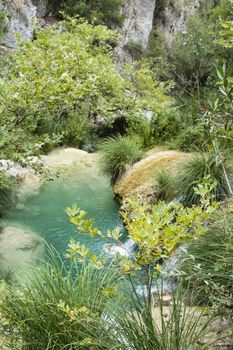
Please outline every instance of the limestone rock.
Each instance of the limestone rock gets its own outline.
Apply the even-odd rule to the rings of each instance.
[[[43,18],[47,15],[48,7],[48,0],[32,0],[33,5],[35,5],[37,9],[36,12],[37,17],[39,18]]]
[[[4,11],[8,18],[8,29],[7,33],[1,43],[8,47],[13,48],[18,45],[18,40],[17,36],[20,36],[20,40],[23,41],[31,40],[33,37],[33,19],[36,15],[37,8],[32,3],[30,0],[0,0],[0,10]]]
[[[122,61],[129,61],[130,57],[124,49],[125,46],[130,42],[135,42],[141,45],[142,49],[146,49],[149,40],[149,36],[153,26],[153,19],[156,0],[126,0],[122,10],[125,17],[125,20],[121,31],[122,39],[119,45],[116,50]]]
[[[165,40],[168,47],[171,45],[173,40],[178,32],[185,32],[186,28],[186,22],[189,16],[197,13],[200,8],[201,4],[203,0],[195,0],[191,1],[181,0],[175,0],[166,7],[165,7],[164,11],[159,10],[157,13],[155,9],[154,20],[154,25],[156,29],[160,29],[162,31]]]
[[[132,193],[136,193],[138,192],[144,195],[150,194],[152,189],[151,184],[151,180],[154,174],[161,169],[171,169],[174,162],[180,161],[188,158],[188,154],[176,151],[163,151],[155,149],[148,153],[146,158],[137,163],[115,184],[114,189],[114,193],[121,198],[125,198]]]
[[[6,175],[12,178],[17,179],[23,179],[28,175],[35,175],[35,171],[33,168],[29,167],[23,167],[19,164],[13,162],[13,161],[5,159],[1,159],[0,162],[0,171],[4,171]],[[29,161],[29,164],[35,164],[35,159],[32,160],[34,161],[30,163],[30,159]]]

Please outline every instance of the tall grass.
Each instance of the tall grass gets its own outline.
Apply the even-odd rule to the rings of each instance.
[[[175,195],[175,190],[174,177],[166,170],[161,170],[155,174],[154,179],[156,186],[157,186],[156,193],[157,200],[167,201],[173,199]]]
[[[178,194],[181,198],[184,204],[189,206],[193,204],[197,204],[199,200],[199,195],[195,194],[194,188],[196,184],[201,182],[205,177],[209,177],[217,181],[217,185],[214,190],[213,194],[216,200],[223,200],[228,194],[228,187],[224,175],[222,167],[220,163],[216,162],[216,158],[214,154],[210,153],[204,153],[195,156],[190,160],[187,163],[183,164],[178,174],[176,184]],[[231,171],[227,168],[228,172]]]
[[[89,266],[80,267],[75,264],[70,268],[67,269],[62,261],[53,255],[51,261],[38,268],[34,274],[30,276],[25,285],[21,285],[16,288],[12,288],[2,305],[3,313],[10,322],[13,329],[17,329],[25,350],[40,350],[81,349],[85,350],[96,349],[100,350],[103,349],[109,350],[113,348],[113,341],[105,331],[103,324],[102,314],[110,297],[114,296],[117,289],[117,279],[115,273],[107,271],[98,271]]]
[[[159,295],[158,302],[158,306],[154,308],[152,312],[145,307],[146,301],[141,301],[137,295],[129,296],[128,301],[132,308],[132,311],[128,313],[128,317],[125,317],[124,309],[113,311],[115,323],[115,330],[121,343],[120,350],[184,350],[205,349],[205,345],[201,346],[201,341],[210,323],[212,318],[204,316],[204,309],[199,309],[195,301],[195,298],[191,298],[192,302],[188,307],[185,303],[187,295],[179,286],[172,294],[172,302],[170,306],[164,306],[162,300],[162,294]]]
[[[187,294],[179,287],[172,293],[172,304],[168,307],[164,306],[162,300],[162,289],[158,296],[157,305],[154,309],[149,309],[146,297],[142,298],[137,292],[134,285],[133,291],[126,290],[124,299],[120,298],[118,286],[119,280],[113,271],[98,271],[89,266],[84,266],[80,268],[74,263],[73,268],[66,268],[62,262],[53,256],[50,262],[37,269],[36,273],[31,276],[26,283],[17,287],[13,286],[4,298],[4,302],[1,307],[4,317],[8,319],[16,337],[15,341],[20,340],[24,350],[160,350],[183,350],[204,349],[201,344],[201,340],[212,318],[204,316],[204,310],[198,309],[194,299],[190,304],[186,305]]]
[[[198,239],[187,245],[187,253],[183,255],[180,267],[181,271],[185,273],[186,277],[183,281],[184,284],[195,288],[202,297],[206,304],[211,304],[215,306],[226,315],[230,314],[233,318],[233,285],[232,281],[233,263],[233,217],[232,213],[228,212],[225,214],[221,212],[217,222],[210,227],[207,233]]]
[[[122,136],[118,135],[120,136],[107,138],[102,144],[100,148],[102,155],[100,163],[100,168],[103,174],[109,178],[111,185],[114,185],[117,179],[121,177],[126,171],[128,167],[132,165],[143,158],[143,152],[138,138],[127,136]]]

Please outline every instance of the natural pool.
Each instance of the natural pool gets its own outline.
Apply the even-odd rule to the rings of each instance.
[[[91,159],[85,159],[81,158],[74,161],[65,166],[60,165],[58,172],[60,176],[52,181],[47,181],[34,193],[29,193],[21,198],[17,205],[5,220],[5,224],[12,227],[18,227],[23,230],[20,231],[16,230],[14,239],[20,241],[21,232],[25,230],[33,233],[38,236],[43,238],[47,243],[52,245],[57,249],[60,254],[65,254],[69,242],[71,238],[78,240],[87,245],[91,251],[98,253],[102,252],[107,242],[100,238],[90,238],[84,234],[78,233],[75,227],[69,222],[66,214],[63,209],[75,202],[83,209],[88,211],[90,217],[94,218],[96,227],[103,231],[119,226],[124,230],[119,213],[119,205],[114,199],[112,191],[106,178],[99,174],[97,167],[97,163]],[[0,242],[0,256],[5,254],[6,258],[0,260],[1,264],[7,263],[11,255],[15,265],[21,264],[23,253],[28,253],[29,246],[19,248],[12,246],[10,242],[8,247],[4,245],[4,251],[1,252],[1,239]],[[35,254],[39,254],[37,250]],[[42,250],[39,250],[40,255]]]

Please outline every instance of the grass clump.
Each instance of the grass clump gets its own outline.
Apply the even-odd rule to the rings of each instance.
[[[159,287],[158,294],[158,299],[155,299],[156,306],[151,312],[145,305],[143,301],[138,298],[138,295],[129,296],[128,300],[133,309],[126,318],[122,310],[113,312],[116,323],[115,328],[121,341],[122,345],[119,349],[126,350],[130,349],[139,350],[145,349],[152,350],[176,350],[201,349],[206,349],[206,345],[200,343],[205,333],[207,328],[211,321],[211,317],[204,316],[205,309],[198,309],[196,300],[192,295],[189,306],[184,302],[188,295],[182,289],[179,285],[172,293],[172,302],[170,306],[163,306],[163,289]]]
[[[174,198],[175,192],[174,180],[173,176],[166,170],[164,169],[155,174],[154,179],[155,183],[157,187],[156,194],[157,200],[165,201],[170,200],[173,198]]]
[[[99,271],[89,266],[80,267],[74,262],[72,268],[66,268],[63,263],[53,257],[51,261],[38,269],[32,277],[22,286],[11,288],[2,305],[3,314],[10,322],[12,329],[17,329],[17,336],[22,340],[24,350],[81,349],[85,350],[94,349],[112,349],[112,341],[104,331],[102,314],[110,297],[114,296],[117,289],[116,284],[116,274],[108,271]]]
[[[233,315],[233,286],[232,282],[233,260],[233,218],[232,213],[228,212],[220,212],[221,217],[211,226],[206,234],[187,245],[187,250],[182,259],[180,267],[180,270],[185,273],[184,285],[191,287],[194,287],[199,292],[206,304],[212,305],[218,309],[218,313],[222,313],[232,319]]]
[[[143,158],[143,152],[138,138],[127,136],[120,136],[107,138],[100,147],[100,149],[102,156],[100,165],[102,173],[108,177],[112,186],[113,186],[117,179],[123,175],[126,172],[127,168]]]
[[[213,196],[215,200],[223,200],[228,194],[228,189],[226,181],[224,175],[221,163],[218,162],[215,155],[211,153],[205,153],[196,155],[186,163],[182,165],[180,172],[178,172],[177,187],[177,192],[181,199],[184,204],[189,206],[193,204],[197,204],[199,200],[199,195],[195,192],[194,188],[197,183],[201,183],[204,178],[210,178],[216,181],[217,185],[213,192]]]

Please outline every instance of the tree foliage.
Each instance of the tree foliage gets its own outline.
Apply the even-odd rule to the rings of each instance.
[[[35,41],[23,44],[21,48],[6,57],[2,65],[2,72],[0,80],[0,131],[5,140],[4,149],[5,155],[9,157],[13,145],[8,142],[9,135],[14,135],[16,142],[15,152],[28,148],[27,143],[31,140],[35,140],[32,146],[43,143],[43,139],[49,137],[60,142],[60,137],[64,137],[64,142],[81,147],[88,135],[92,126],[111,124],[115,118],[122,116],[139,115],[145,110],[150,109],[154,110],[171,104],[171,99],[165,95],[169,89],[169,85],[157,82],[145,64],[141,63],[139,67],[128,66],[124,77],[120,75],[114,63],[111,42],[118,39],[116,34],[103,26],[93,26],[85,22],[71,19],[58,26],[37,31]]]

